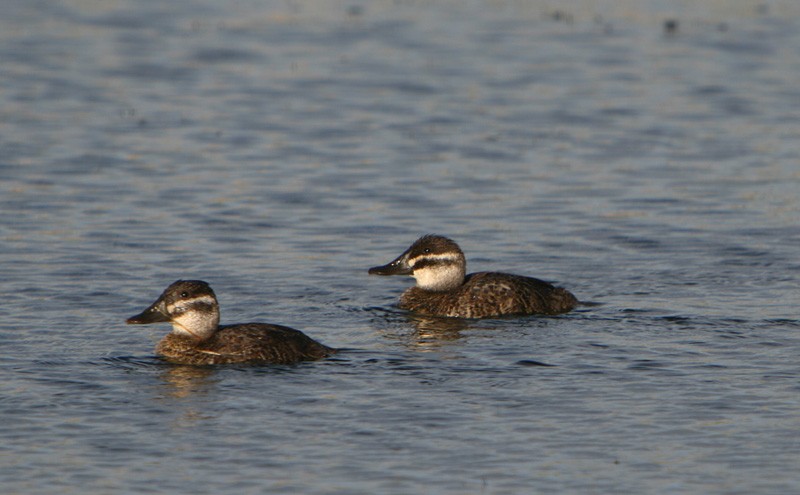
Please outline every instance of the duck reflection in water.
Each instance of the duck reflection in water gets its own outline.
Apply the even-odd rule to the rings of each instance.
[[[467,320],[450,318],[436,317],[414,314],[408,314],[408,321],[415,327],[414,336],[417,340],[417,344],[422,346],[427,345],[437,345],[443,342],[460,340],[463,336],[461,332],[469,328],[469,321]]]
[[[462,319],[439,317],[423,315],[386,308],[372,308],[382,315],[373,319],[373,324],[385,337],[402,343],[407,346],[420,350],[428,348],[432,350],[445,343],[457,341],[463,337],[462,331],[469,329],[473,321]],[[413,332],[408,328],[413,327]]]
[[[166,395],[175,398],[184,398],[192,396],[205,394],[212,390],[219,380],[214,375],[216,370],[212,367],[184,366],[164,366],[164,370],[161,376],[166,389]]]

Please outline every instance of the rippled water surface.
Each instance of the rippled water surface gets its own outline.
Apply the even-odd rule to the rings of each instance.
[[[793,2],[708,2],[676,8],[673,2],[356,1],[224,2],[193,0],[163,2],[69,0],[10,3],[0,18],[0,273],[2,285],[0,432],[2,493],[218,493],[389,494],[631,493],[786,494],[800,490],[800,320],[798,314],[800,267],[800,8]],[[462,245],[472,270],[508,271],[553,280],[590,304],[568,315],[469,321],[420,319],[393,306],[410,279],[369,277],[366,268],[390,261],[420,235],[431,232],[449,235]],[[224,322],[265,321],[290,325],[344,351],[330,360],[293,366],[195,368],[166,365],[153,352],[168,326],[128,327],[124,324],[178,277],[207,279],[220,297]]]

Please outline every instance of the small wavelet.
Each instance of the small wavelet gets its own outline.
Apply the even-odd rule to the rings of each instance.
[[[527,359],[523,359],[525,360],[520,360],[513,363],[519,366],[530,367],[556,367],[557,365],[545,363],[540,361],[533,360]]]
[[[101,358],[100,362],[104,364],[116,367],[137,366],[165,366],[166,362],[156,356],[109,356]]]

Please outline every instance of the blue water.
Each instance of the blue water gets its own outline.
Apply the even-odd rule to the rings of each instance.
[[[797,309],[800,268],[800,89],[800,8],[793,2],[705,2],[697,6],[667,2],[488,2],[213,2],[204,0],[11,2],[0,17],[0,270],[3,316],[0,325],[0,485],[7,494],[204,493],[405,494],[629,493],[784,494],[800,491],[800,321]],[[590,304],[566,316],[444,322],[407,315],[394,305],[412,279],[368,277],[366,269],[393,259],[420,235],[433,232],[451,236],[464,248],[471,270],[507,271],[554,281]],[[343,351],[333,359],[291,366],[196,368],[165,365],[153,349],[169,326],[130,327],[123,324],[177,278],[207,279],[221,300],[223,322],[262,321],[289,325]]]

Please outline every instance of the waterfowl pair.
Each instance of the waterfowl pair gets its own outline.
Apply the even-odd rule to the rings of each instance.
[[[445,236],[427,235],[420,238],[396,259],[387,264],[369,269],[368,274],[385,275],[410,275],[416,279],[416,286],[404,291],[398,307],[426,315],[468,318],[482,318],[507,315],[541,314],[552,315],[568,312],[577,306],[578,300],[567,290],[535,278],[497,272],[479,272],[466,275],[466,259],[458,244]],[[153,304],[139,314],[127,319],[128,324],[172,323],[172,331],[160,341],[156,348],[157,354],[174,363],[200,365],[242,363],[263,363],[286,364],[319,359],[332,355],[336,350],[319,343],[298,330],[279,325],[260,323],[250,323],[220,326],[219,304],[213,291],[206,282],[197,280],[179,280],[170,285]]]

